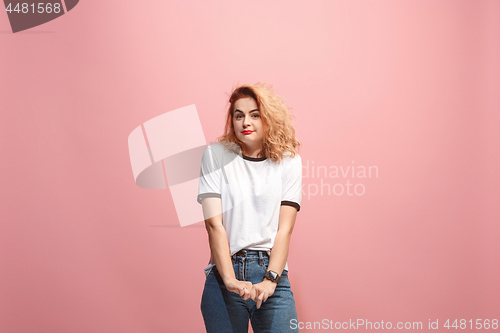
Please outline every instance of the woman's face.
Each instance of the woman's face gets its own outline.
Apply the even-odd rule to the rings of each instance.
[[[233,124],[237,138],[245,145],[247,149],[253,150],[261,148],[264,137],[264,131],[262,122],[256,101],[251,97],[246,97],[238,100],[234,103]]]

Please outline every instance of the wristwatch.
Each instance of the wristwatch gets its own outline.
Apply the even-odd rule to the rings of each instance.
[[[280,280],[280,276],[275,272],[270,270],[266,271],[266,272],[264,277],[272,281],[277,283],[278,284]]]

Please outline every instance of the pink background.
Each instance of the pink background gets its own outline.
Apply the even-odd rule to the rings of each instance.
[[[292,238],[289,260],[290,276],[300,322],[330,320],[337,322],[364,319],[374,322],[423,322],[439,320],[440,332],[446,319],[500,319],[500,173],[500,1],[337,1],[327,0],[299,1],[107,1],[85,0],[61,18],[22,33],[12,34],[5,11],[0,14],[0,172],[0,332],[201,332],[204,328],[199,307],[209,253],[207,236],[202,224],[180,228],[169,190],[144,190],[134,183],[126,139],[133,129],[153,117],[190,104],[196,104],[207,142],[222,134],[227,95],[236,84],[269,81],[292,108],[304,163],[326,166],[378,166],[378,178],[324,178],[322,182],[364,184],[364,195],[305,195]],[[321,178],[304,178],[305,188],[321,183]]]

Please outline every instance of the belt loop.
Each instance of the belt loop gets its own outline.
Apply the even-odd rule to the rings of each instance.
[[[261,266],[264,265],[264,258],[262,254],[262,251],[259,251],[259,263]]]

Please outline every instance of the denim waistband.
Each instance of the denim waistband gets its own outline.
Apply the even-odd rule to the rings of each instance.
[[[244,258],[258,258],[262,259],[265,258],[269,258],[267,251],[253,250],[246,250],[244,249],[239,251],[232,256],[232,259],[236,259],[237,257]]]

